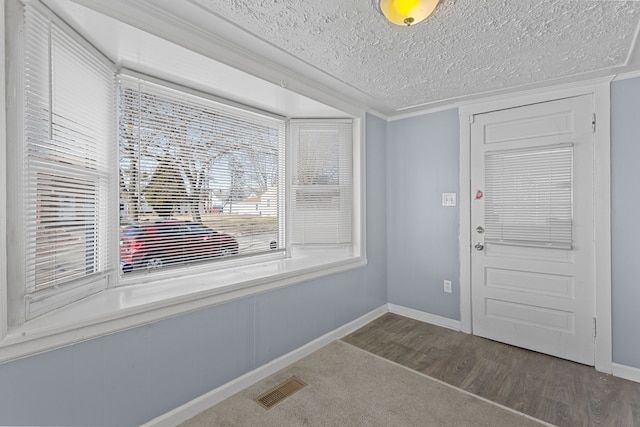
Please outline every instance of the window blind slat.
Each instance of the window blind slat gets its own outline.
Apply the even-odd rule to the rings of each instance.
[[[31,298],[37,297],[38,292],[69,285],[70,289],[78,289],[74,283],[97,273],[106,274],[112,267],[108,255],[110,242],[107,223],[109,203],[111,199],[109,172],[112,159],[111,141],[114,137],[115,73],[99,53],[45,8],[37,3],[28,3],[24,6],[25,92],[24,110],[25,132],[24,161],[25,242],[27,293]],[[57,298],[67,304],[73,297]],[[76,298],[86,297],[86,292],[79,291]],[[56,303],[46,304],[50,309],[56,308]],[[42,314],[42,300],[37,313]],[[28,312],[27,317],[35,315]]]
[[[565,248],[572,248],[573,184],[573,146],[564,144],[560,145],[521,150],[492,151],[485,154],[485,240],[492,243]]]
[[[291,243],[295,245],[325,244],[336,245],[349,245],[352,241],[352,126],[351,122],[339,123],[324,123],[320,121],[295,121],[291,126],[293,169],[291,180],[291,214],[290,219]]]
[[[285,243],[279,230],[281,220],[278,195],[284,182],[279,180],[281,158],[284,154],[284,121],[246,111],[136,77],[121,75],[120,80],[119,109],[120,149],[121,240],[124,248],[121,252],[121,260],[128,271],[143,271],[156,262],[154,266],[181,265],[204,260],[214,260],[230,253],[218,252],[216,246],[223,238],[237,242],[237,250],[230,255],[245,256],[283,248]]]

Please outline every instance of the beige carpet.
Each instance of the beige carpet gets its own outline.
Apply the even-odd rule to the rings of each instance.
[[[335,341],[307,357],[192,418],[180,425],[184,427],[209,426],[287,427],[302,426],[343,426],[347,427],[368,426],[482,426],[501,427],[548,425],[486,401],[453,387],[340,341]],[[286,380],[294,375],[309,384],[267,411],[256,402],[255,398]]]

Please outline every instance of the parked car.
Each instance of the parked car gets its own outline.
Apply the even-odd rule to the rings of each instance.
[[[120,258],[123,272],[128,272],[159,268],[169,264],[188,263],[238,254],[238,242],[233,236],[223,233],[216,232],[200,223],[177,221],[160,222],[129,225],[122,231],[120,243]]]

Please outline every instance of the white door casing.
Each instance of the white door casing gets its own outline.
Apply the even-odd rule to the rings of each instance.
[[[471,128],[471,189],[477,192],[471,203],[472,242],[474,246],[471,257],[473,330],[476,335],[590,365],[594,365],[594,340],[593,327],[595,290],[593,264],[593,164],[592,95],[575,97],[475,115]],[[564,230],[554,238],[549,231],[553,227]],[[550,208],[554,198],[564,202]]]
[[[609,116],[610,112],[609,93],[610,78],[552,88],[547,91],[531,91],[505,97],[497,97],[459,107],[460,122],[460,248],[461,330],[468,333],[476,333],[473,323],[472,302],[472,260],[475,250],[472,246],[477,239],[471,217],[471,207],[476,195],[476,188],[471,187],[471,136],[472,122],[482,114],[561,99],[588,95],[597,117],[596,129],[592,134],[594,139],[593,154],[593,202],[592,206],[593,224],[591,235],[594,242],[594,251],[591,265],[586,266],[593,274],[595,285],[591,306],[591,317],[583,331],[588,328],[592,338],[594,326],[593,317],[597,318],[597,334],[595,338],[595,360],[591,361],[599,371],[611,373],[612,368],[611,353],[611,278],[610,243],[610,129]],[[525,339],[524,347],[529,347],[530,342]],[[575,286],[573,282],[564,286]],[[505,281],[504,275],[498,280]],[[495,274],[490,280],[496,280]],[[591,125],[589,117],[589,129]]]

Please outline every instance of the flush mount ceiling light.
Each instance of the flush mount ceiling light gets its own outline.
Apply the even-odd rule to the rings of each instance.
[[[397,25],[409,26],[419,23],[428,17],[433,11],[439,2],[439,0],[379,0],[379,9],[389,21]]]

